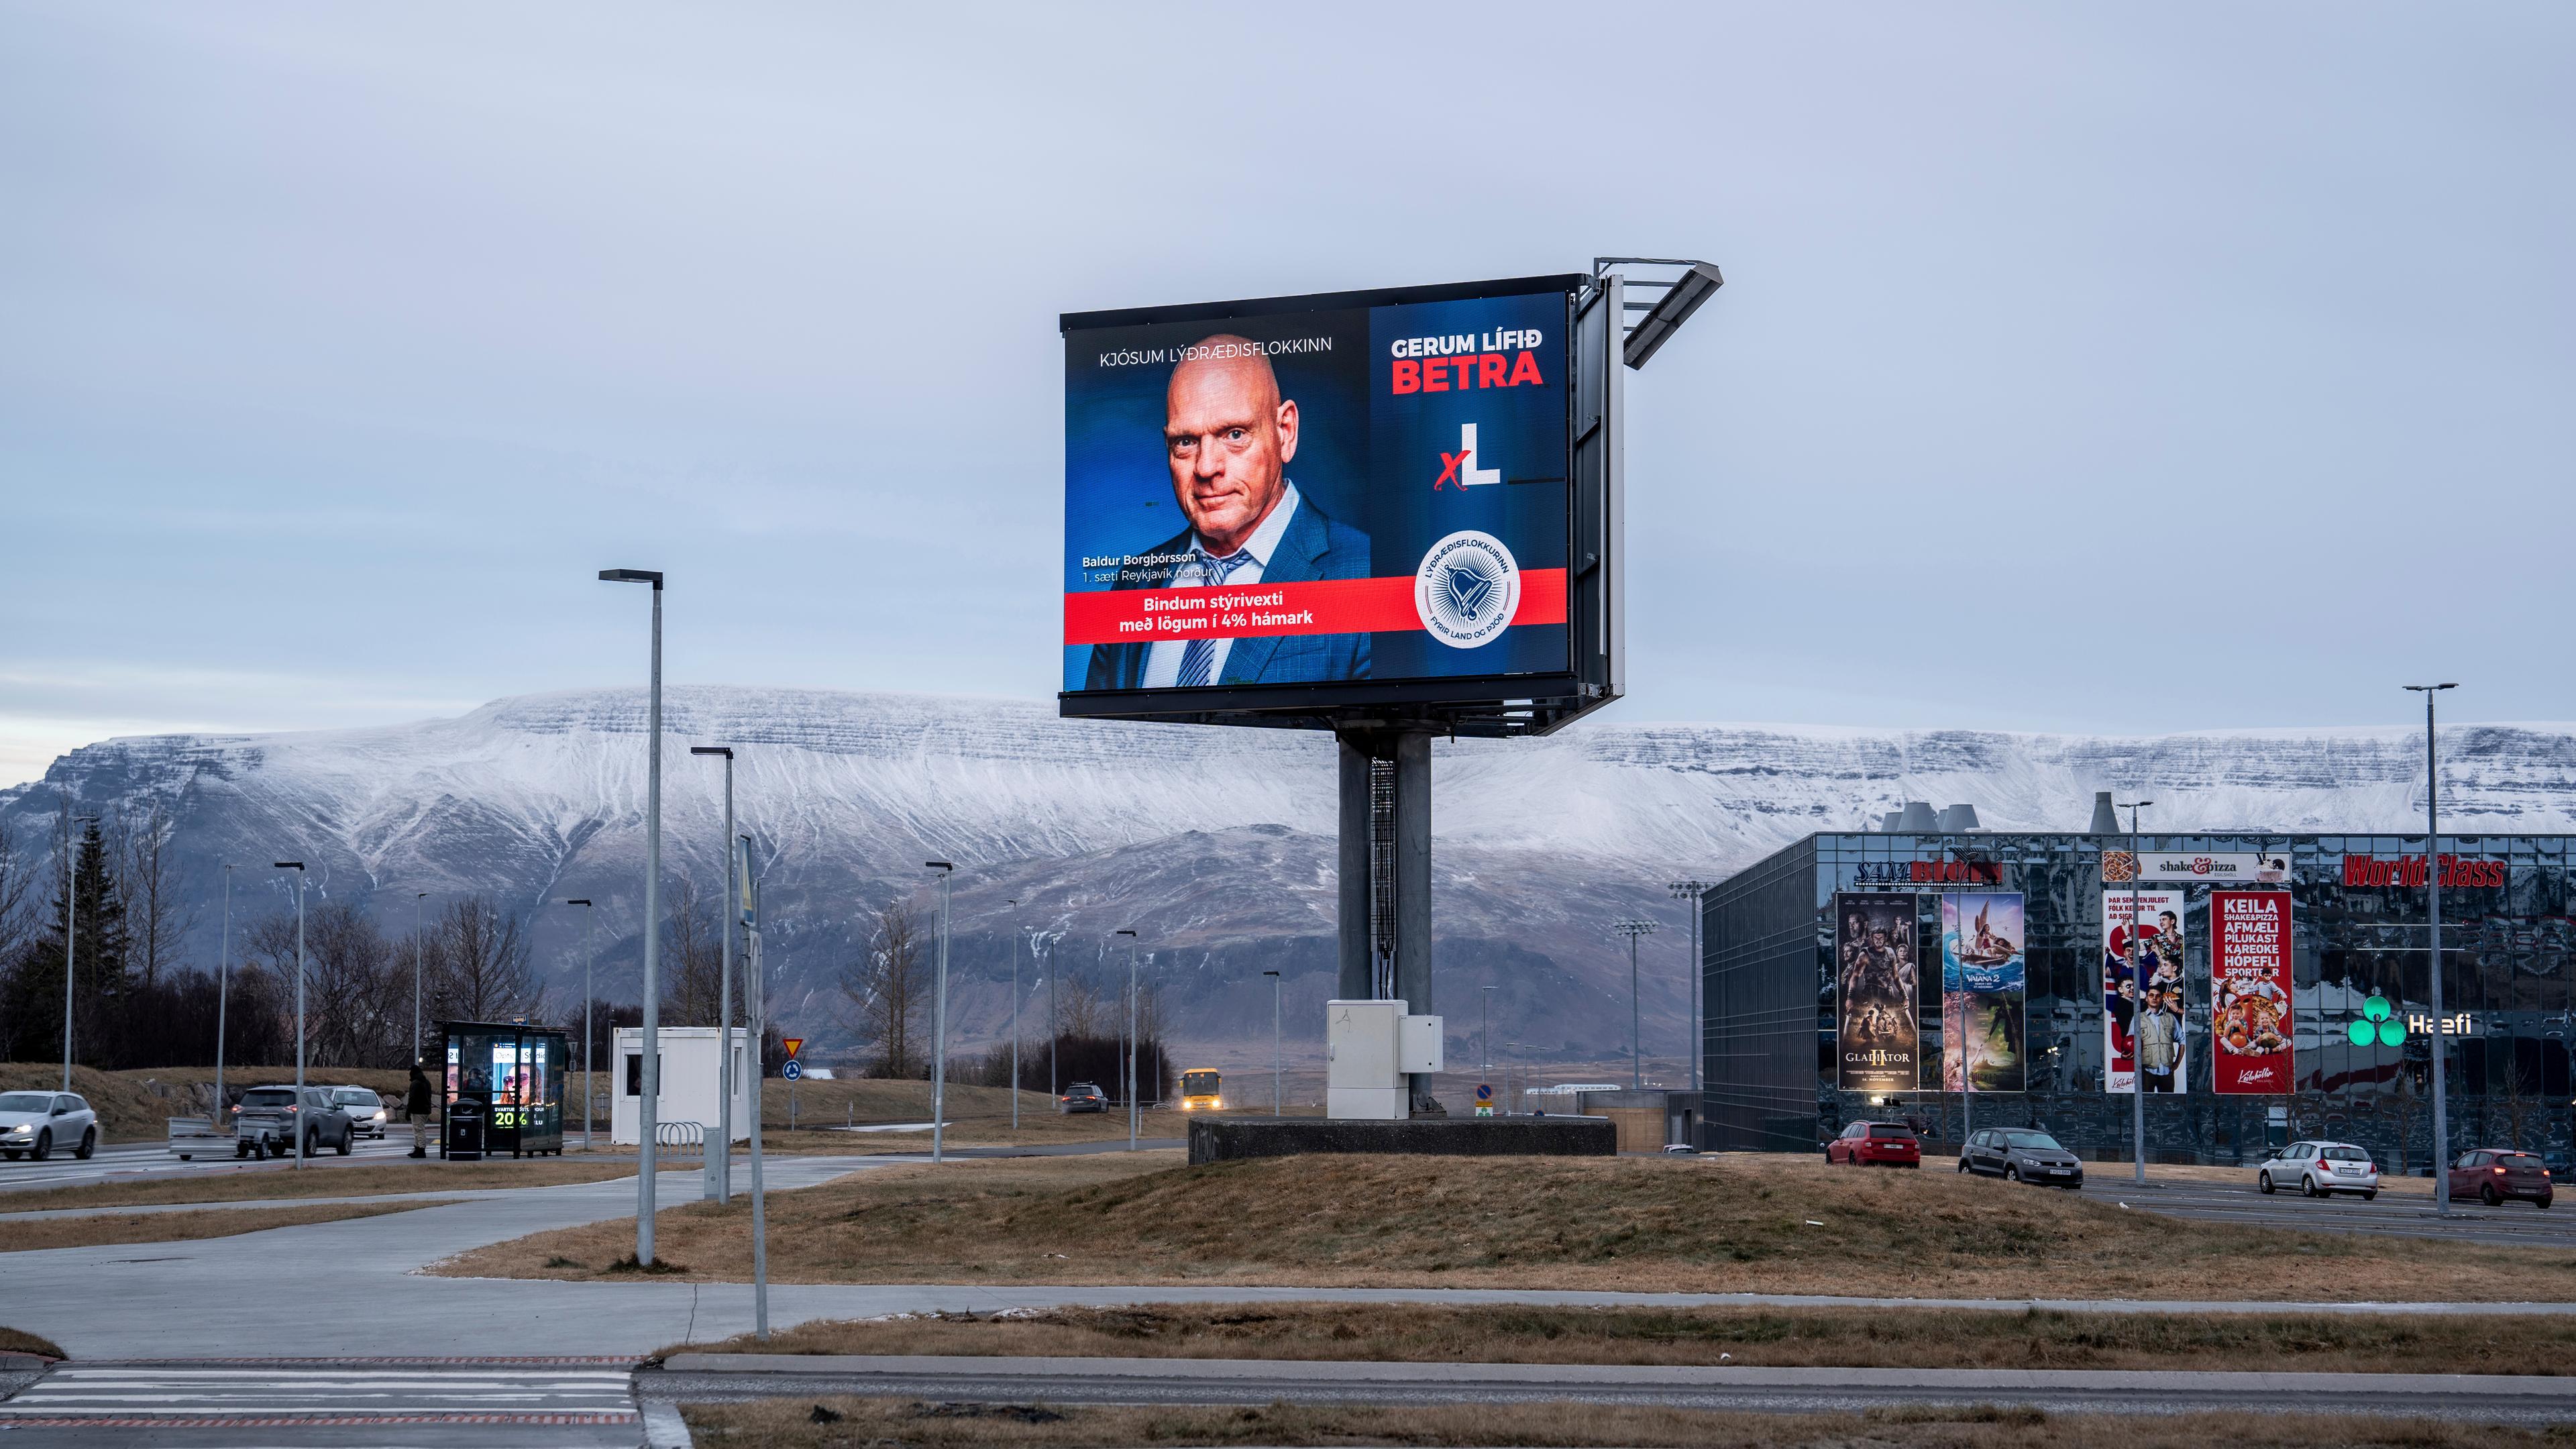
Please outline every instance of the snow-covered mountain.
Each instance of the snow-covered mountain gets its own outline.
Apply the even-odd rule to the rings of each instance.
[[[665,692],[666,869],[715,890],[722,874],[722,764],[686,755],[687,744],[735,745],[739,827],[759,841],[779,1013],[807,1036],[840,1036],[835,971],[865,940],[867,914],[892,895],[921,888],[926,858],[954,859],[961,1027],[989,1034],[1006,1014],[1013,929],[1033,930],[1067,969],[1092,969],[1109,930],[1137,927],[1187,1034],[1217,1039],[1268,1026],[1260,970],[1286,970],[1294,1005],[1321,1001],[1332,985],[1333,747],[1321,734],[1060,721],[1045,702],[684,686]],[[2422,734],[2395,727],[2232,732],[2133,739],[1796,727],[1589,723],[1548,739],[1435,745],[1435,926],[1453,1026],[1486,979],[1496,983],[1496,1037],[1595,1052],[1625,1043],[1626,962],[1606,923],[1645,914],[1672,933],[1649,941],[1648,1039],[1682,1040],[1684,920],[1664,884],[1682,874],[1714,879],[1813,829],[1860,827],[1908,799],[1974,803],[1988,828],[2082,829],[2096,789],[2153,789],[2152,828],[2405,829],[2421,815]],[[0,792],[0,814],[24,849],[48,838],[64,799],[85,812],[159,798],[177,818],[181,881],[198,909],[198,954],[211,961],[224,860],[240,863],[236,917],[274,909],[286,896],[260,865],[289,854],[312,862],[315,888],[377,908],[399,930],[414,893],[485,892],[533,919],[542,964],[578,982],[578,923],[548,900],[585,895],[600,902],[604,994],[632,995],[638,954],[646,768],[644,695],[628,688],[503,699],[460,718],[331,732],[117,738],[63,756],[39,783]],[[2463,830],[2552,831],[2576,828],[2576,726],[2528,725],[2445,729],[2445,819]]]

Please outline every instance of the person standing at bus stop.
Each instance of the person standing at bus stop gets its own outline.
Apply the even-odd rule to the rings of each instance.
[[[409,1156],[414,1159],[425,1158],[431,1112],[431,1087],[417,1059],[411,1068],[405,1107],[405,1111],[412,1128],[413,1144]]]

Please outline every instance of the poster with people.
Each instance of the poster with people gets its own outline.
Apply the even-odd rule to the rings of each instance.
[[[2220,1094],[2277,1094],[2292,1090],[2292,898],[2287,891],[2212,891],[2210,899],[2213,1088]]]
[[[1919,964],[1915,949],[1916,897],[1910,893],[1845,893],[1834,895],[1836,932],[1838,1087],[1849,1092],[1913,1091],[1919,1087],[1918,1009]]]
[[[2104,946],[2102,964],[2106,1056],[2105,1091],[2113,1093],[2180,1093],[2187,1082],[2185,1055],[2183,891],[2168,889],[2111,888],[2104,891]]]
[[[1943,981],[1943,1036],[1942,1091],[2019,1092],[2026,1089],[2024,1058],[2026,987],[2024,897],[2018,893],[1944,895],[1941,900],[1941,946]]]

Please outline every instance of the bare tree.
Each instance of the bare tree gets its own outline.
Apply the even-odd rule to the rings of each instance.
[[[1109,1034],[1107,1003],[1095,979],[1084,973],[1067,971],[1060,979],[1059,1031],[1068,1036],[1089,1038]],[[1118,1027],[1123,1031],[1123,1014]]]
[[[410,1013],[408,961],[397,964],[394,948],[371,917],[340,901],[327,901],[307,908],[304,936],[305,1031],[308,1062],[337,1066],[384,1067],[400,1064],[408,1055]],[[297,960],[296,919],[291,909],[265,917],[250,927],[245,955],[277,984],[276,1000],[287,1014],[286,1035],[292,1041]]]
[[[890,1077],[910,1077],[919,1070],[926,1041],[919,1021],[928,991],[928,972],[921,924],[907,903],[897,899],[879,909],[867,954],[842,969],[841,987],[852,1008],[854,1034],[878,1053],[880,1074]]]
[[[435,930],[433,956],[437,973],[430,995],[442,1020],[501,1022],[542,1013],[543,999],[530,967],[529,945],[518,920],[500,913],[487,898],[478,895],[455,901],[442,910]]]
[[[717,1026],[722,992],[720,924],[710,902],[701,895],[693,882],[684,876],[674,883],[671,914],[663,937],[664,1022],[672,1025]]]
[[[181,942],[196,923],[197,912],[180,890],[172,845],[176,824],[165,803],[157,799],[141,806],[120,810],[116,822],[116,852],[125,898],[129,969],[138,973],[146,989],[158,985],[164,968],[175,965]]]

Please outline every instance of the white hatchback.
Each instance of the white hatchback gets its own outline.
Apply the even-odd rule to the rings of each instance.
[[[2289,1144],[2280,1153],[2264,1162],[2258,1172],[2258,1189],[2268,1195],[2295,1182],[2302,1197],[2319,1197],[2341,1192],[2355,1193],[2367,1200],[2374,1199],[2379,1188],[2379,1172],[2368,1151],[2354,1144],[2323,1141],[2302,1141]]]
[[[98,1141],[96,1115],[82,1096],[38,1090],[0,1093],[0,1159],[17,1160],[23,1155],[41,1162],[58,1149],[69,1148],[78,1159],[90,1159]]]
[[[381,1140],[386,1136],[388,1125],[388,1111],[382,1098],[373,1090],[357,1086],[340,1086],[326,1089],[334,1105],[340,1108],[351,1120],[354,1133]]]

